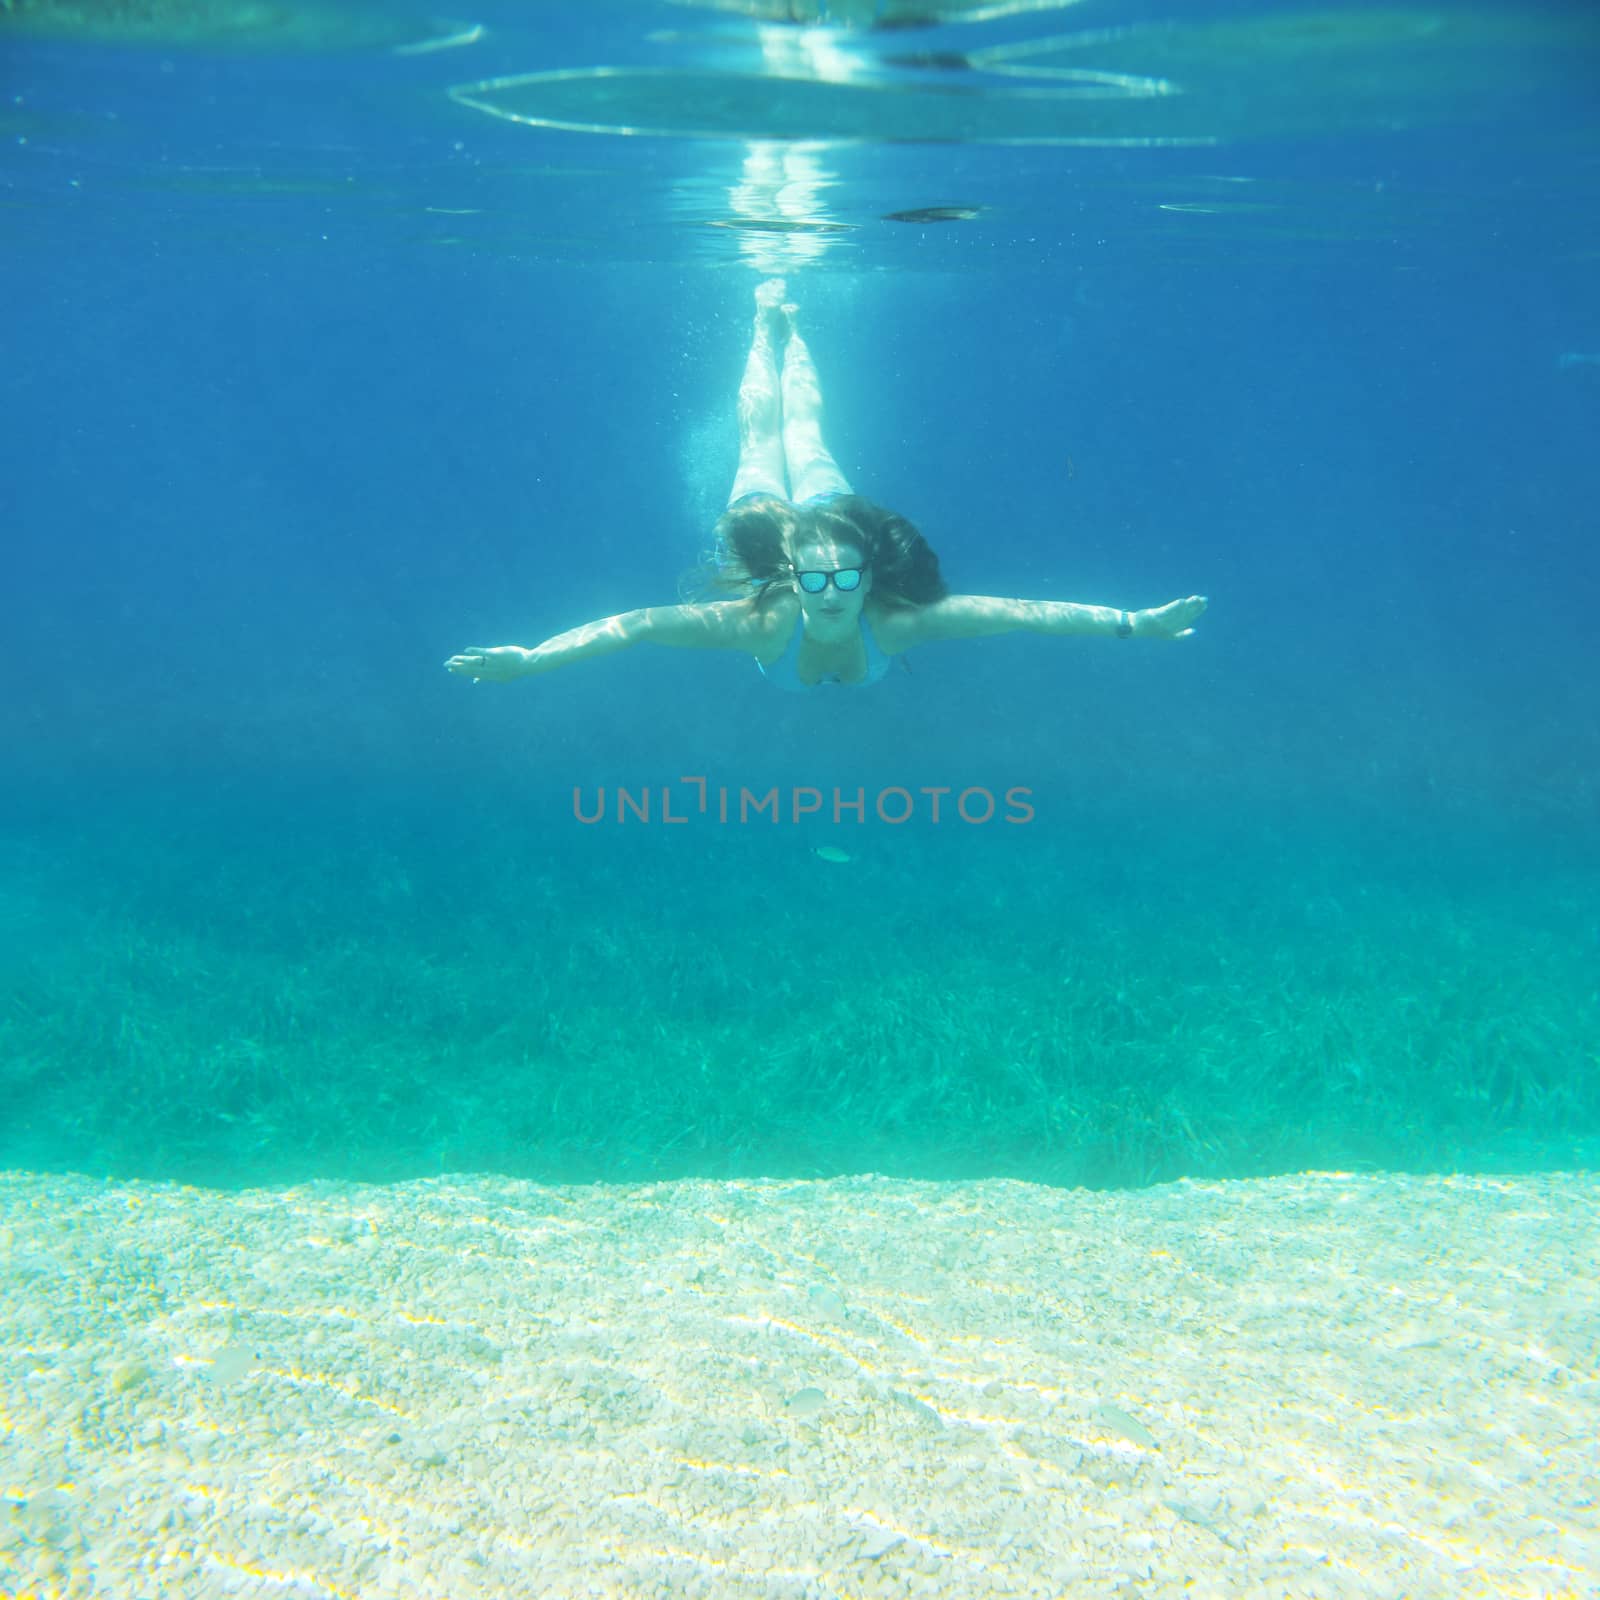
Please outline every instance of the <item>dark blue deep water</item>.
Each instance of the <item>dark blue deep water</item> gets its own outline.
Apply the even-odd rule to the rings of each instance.
[[[465,24],[379,8],[18,4],[0,22],[0,192],[7,341],[0,373],[4,660],[0,714],[0,1165],[230,1184],[487,1170],[553,1180],[865,1173],[1118,1185],[1323,1168],[1494,1169],[1590,1160],[1600,1124],[1600,730],[1595,613],[1600,487],[1600,31],[1584,6],[1018,8],[770,5],[492,4]],[[1138,608],[1197,593],[1211,602],[1192,640],[1003,637],[926,647],[878,686],[783,695],[743,656],[642,647],[517,684],[470,684],[441,665],[468,645],[538,642],[584,621],[674,600],[727,498],[755,284],[784,275],[823,379],[827,440],[857,488],[920,526],[956,591]],[[720,821],[716,794],[778,790],[782,817]],[[1015,787],[1030,791],[1027,822],[955,816]],[[885,821],[877,797],[905,791],[912,819]]]

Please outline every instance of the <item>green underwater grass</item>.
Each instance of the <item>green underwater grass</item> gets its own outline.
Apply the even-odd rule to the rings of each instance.
[[[1543,1159],[1600,1131],[1592,876],[1463,852],[1425,862],[1307,830],[1301,837],[1100,831],[1002,840],[881,830],[854,840],[849,864],[819,862],[791,830],[718,838],[411,828],[173,833],[132,819],[118,828],[13,843],[0,924],[8,977],[0,994],[0,1067],[7,1105],[0,1164],[230,1185],[332,1178],[380,1181],[480,1169],[560,1183],[869,1172],[932,1179],[1007,1177],[1063,1185],[1117,1186],[1317,1168],[1446,1168]]]

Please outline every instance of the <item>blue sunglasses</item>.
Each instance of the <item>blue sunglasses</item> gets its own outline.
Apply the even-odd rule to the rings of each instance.
[[[799,571],[796,576],[802,591],[814,595],[821,594],[827,589],[830,579],[840,592],[852,592],[860,586],[865,567],[843,569]]]

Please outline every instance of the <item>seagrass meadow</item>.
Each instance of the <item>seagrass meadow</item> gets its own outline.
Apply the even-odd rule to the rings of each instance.
[[[233,1185],[332,1176],[371,1182],[483,1169],[563,1184],[699,1176],[828,1176],[863,1170],[932,1180],[992,1175],[1093,1188],[1323,1168],[1437,1170],[1575,1156],[1597,1115],[1596,876],[1575,840],[1513,851],[1468,830],[1411,837],[1189,821],[1176,830],[1123,817],[1052,831],[833,830],[849,859],[831,862],[796,828],[536,829],[430,811],[316,814],[304,796],[293,822],[124,813],[10,847],[2,915],[10,975],[0,1025],[10,1110],[0,1142],[5,1164]]]

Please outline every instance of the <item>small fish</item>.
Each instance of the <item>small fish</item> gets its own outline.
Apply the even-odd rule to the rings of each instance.
[[[1109,1404],[1100,1404],[1095,1407],[1092,1416],[1110,1431],[1126,1441],[1146,1449],[1160,1449],[1157,1439],[1143,1424],[1120,1409]]]
[[[820,859],[827,862],[837,864],[846,864],[852,861],[853,857],[845,851],[835,846],[829,845],[813,847],[812,853]]]
[[[959,205],[940,205],[896,211],[885,214],[882,220],[902,223],[925,224],[973,220],[981,214],[983,207]]]
[[[898,53],[884,57],[885,64],[913,70],[972,71],[971,57],[958,51],[934,50],[917,52]]]
[[[789,1414],[803,1418],[809,1418],[818,1415],[826,1406],[826,1396],[824,1391],[817,1387],[809,1386],[799,1390],[783,1402]]]

